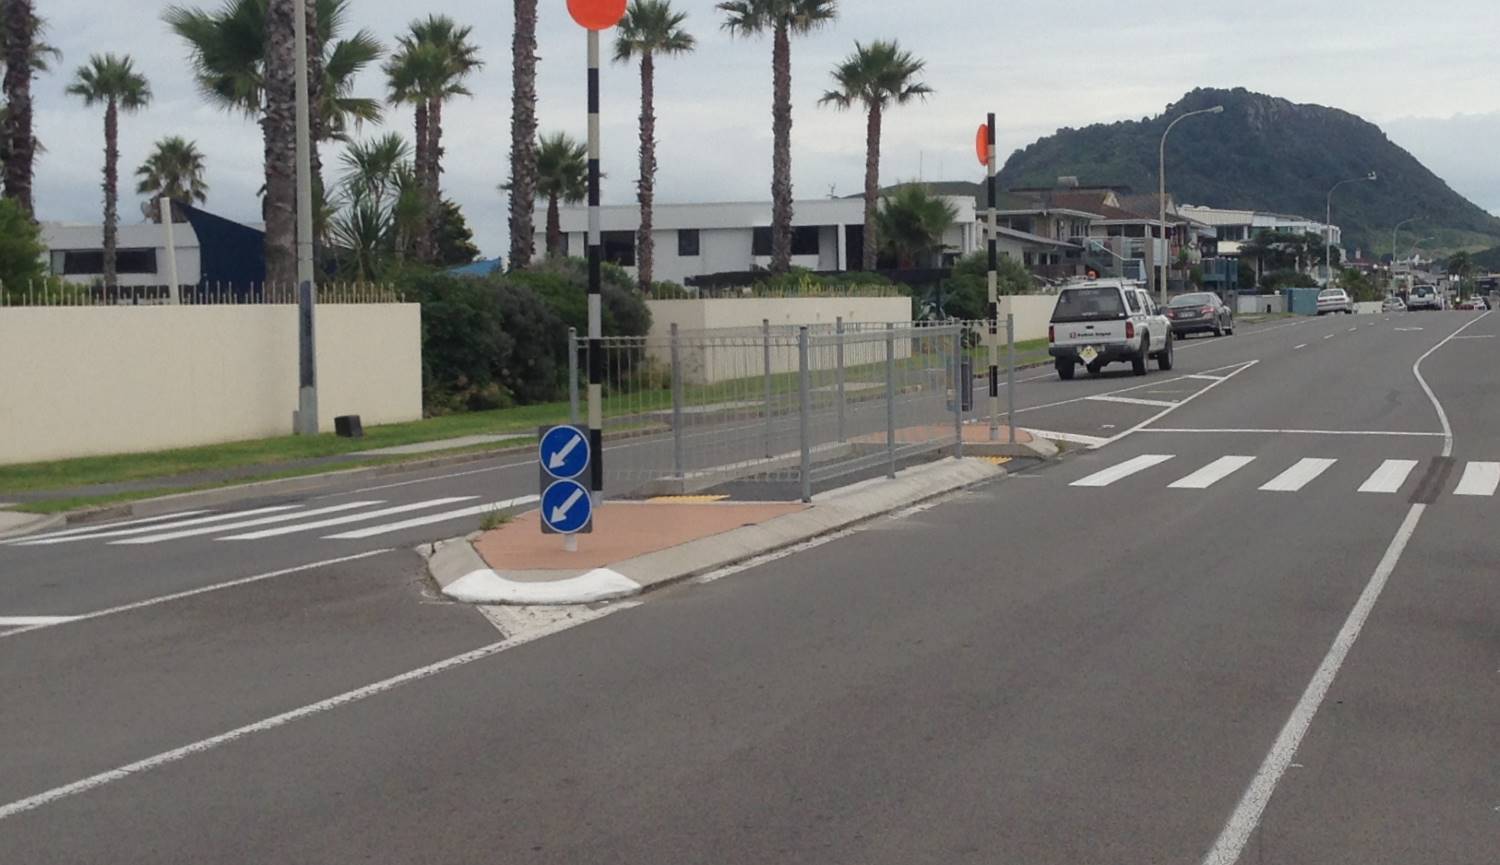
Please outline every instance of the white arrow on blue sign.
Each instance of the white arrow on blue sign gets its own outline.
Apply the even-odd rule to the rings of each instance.
[[[549,429],[542,435],[539,447],[539,458],[542,468],[552,477],[560,479],[572,479],[582,474],[590,464],[590,447],[587,436],[578,428],[571,426],[557,426]]]
[[[575,534],[587,528],[592,518],[592,501],[588,491],[582,484],[572,480],[558,480],[545,490],[540,500],[541,516],[547,527],[558,534]]]

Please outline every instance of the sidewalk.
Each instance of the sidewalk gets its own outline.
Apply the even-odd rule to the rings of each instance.
[[[597,514],[594,534],[578,536],[578,552],[565,552],[561,536],[540,534],[538,512],[529,512],[494,530],[440,544],[429,557],[428,570],[448,598],[474,604],[586,604],[627,597],[753,559],[1006,474],[994,461],[949,458],[899,471],[896,477],[865,481],[815,496],[812,503],[658,502],[607,502]]]

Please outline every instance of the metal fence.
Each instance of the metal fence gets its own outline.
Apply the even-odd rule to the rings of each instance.
[[[859,472],[895,473],[901,462],[935,452],[961,449],[967,348],[962,325],[839,324],[829,326],[763,327],[758,331],[679,331],[656,337],[604,338],[604,436],[615,444],[605,465],[609,485],[649,493],[694,493],[734,482],[796,484],[803,499],[810,498],[814,483]],[[586,369],[582,340],[571,333],[570,398],[575,422],[579,416],[580,369]]]
[[[211,282],[180,286],[175,294],[165,285],[139,286],[110,286],[69,283],[57,279],[19,285],[0,285],[0,306],[19,307],[166,305],[263,305],[296,304],[298,300],[297,286],[266,283],[238,284]],[[324,282],[317,285],[318,303],[333,304],[404,303],[402,292],[388,285],[354,282]]]

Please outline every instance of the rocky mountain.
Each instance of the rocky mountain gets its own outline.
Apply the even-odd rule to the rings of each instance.
[[[1223,104],[1225,113],[1190,119],[1172,130],[1167,153],[1168,189],[1179,202],[1216,207],[1276,211],[1323,219],[1328,190],[1339,181],[1376,172],[1378,181],[1345,185],[1335,194],[1333,222],[1343,227],[1346,243],[1372,256],[1390,252],[1392,226],[1416,214],[1424,218],[1404,228],[1398,246],[1404,256],[1416,239],[1431,237],[1422,248],[1427,253],[1489,248],[1500,242],[1500,220],[1463,197],[1372,124],[1343,110],[1304,104],[1239,89],[1195,89],[1158,116],[1076,129],[1065,128],[1011,155],[1000,174],[1001,188],[1053,185],[1060,176],[1076,176],[1083,185],[1127,185],[1140,193],[1156,189],[1159,141],[1169,122],[1183,112]]]

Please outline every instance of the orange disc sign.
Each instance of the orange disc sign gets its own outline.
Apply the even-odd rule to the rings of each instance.
[[[989,151],[988,136],[989,132],[987,124],[981,124],[978,128],[975,145],[976,147],[976,154],[981,165],[988,166],[989,162]]]
[[[605,30],[615,26],[626,13],[627,0],[567,0],[567,7],[574,20],[580,25],[589,30]]]

